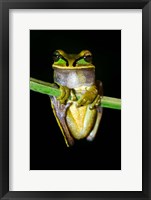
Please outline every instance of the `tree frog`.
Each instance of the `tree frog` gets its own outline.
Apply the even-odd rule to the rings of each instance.
[[[102,85],[101,81],[95,81],[95,67],[92,63],[92,56],[91,52],[87,50],[83,50],[78,54],[68,54],[62,50],[56,50],[53,55],[53,59],[54,61],[52,66],[54,70],[54,82],[59,88],[61,93],[59,97],[50,97],[51,101],[51,105],[58,124],[64,137],[67,147],[72,146],[74,143],[75,139],[78,140],[85,138],[89,141],[92,141],[95,137],[101,120],[102,114],[102,107],[100,106],[101,100],[103,94],[102,89]]]

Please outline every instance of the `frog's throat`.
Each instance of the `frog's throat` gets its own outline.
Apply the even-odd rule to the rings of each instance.
[[[78,69],[72,70],[68,68],[69,69],[60,68],[62,69],[54,68],[54,82],[61,85],[65,86],[69,88],[75,88],[83,86],[90,86],[94,84],[95,82],[95,69],[93,68],[88,68]]]
[[[83,69],[95,69],[95,66],[94,65],[86,66],[72,67],[68,67],[64,66],[66,67],[62,66],[58,66],[53,64],[52,67],[52,68],[56,69],[54,68],[63,69],[68,69],[72,70]]]

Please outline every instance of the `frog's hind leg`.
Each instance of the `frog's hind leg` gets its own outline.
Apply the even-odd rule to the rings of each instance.
[[[102,117],[102,113],[103,109],[101,107],[97,107],[97,115],[95,124],[92,130],[89,135],[88,135],[86,139],[89,141],[93,141],[96,135],[97,131],[99,127],[100,122]]]
[[[70,134],[68,127],[66,123],[66,112],[68,108],[71,105],[68,103],[65,105],[60,103],[56,98],[57,97],[51,97],[51,104],[53,111],[54,114],[56,118],[58,124],[64,137],[66,144],[68,147],[73,145],[74,144],[74,140],[72,136]]]

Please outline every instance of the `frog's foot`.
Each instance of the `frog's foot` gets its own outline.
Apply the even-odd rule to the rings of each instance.
[[[98,107],[101,103],[101,100],[103,96],[103,89],[102,82],[98,80],[96,81],[96,85],[98,93],[96,96],[96,97],[92,103],[91,103],[89,107],[91,110]]]
[[[91,86],[88,90],[87,88],[86,91],[77,102],[77,107],[88,105],[92,103],[95,99],[98,94],[98,91],[95,85]]]
[[[59,97],[57,97],[57,100],[59,100],[61,104],[65,104],[68,99],[70,95],[70,89],[68,87],[60,85],[60,89],[59,87],[61,93]]]
[[[56,98],[57,97],[52,97],[54,98],[51,98],[52,103],[54,107],[54,109],[53,110],[55,115],[57,119],[57,121],[62,132],[65,138],[65,140],[67,144],[67,146],[72,146],[74,144],[74,140],[69,131],[69,129],[66,122],[66,113],[68,108],[71,104],[71,102],[66,104],[65,106],[65,104],[61,104]]]
[[[97,107],[98,107],[101,102],[101,98],[103,98],[98,94],[95,99],[92,103],[91,105],[90,103],[89,109],[91,110]]]
[[[93,141],[96,135],[97,131],[99,127],[99,126],[102,116],[103,109],[100,107],[98,107],[97,110],[97,116],[95,124],[93,129],[87,137],[86,139],[89,141]]]

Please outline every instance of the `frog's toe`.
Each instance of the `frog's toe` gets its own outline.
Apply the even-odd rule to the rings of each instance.
[[[77,107],[83,106],[89,104],[89,100],[88,99],[84,97],[85,98],[80,98],[82,99],[78,100],[77,105]]]
[[[60,93],[61,93],[59,97],[57,97],[57,100],[62,100],[60,99],[64,98],[65,94],[65,90],[63,86],[60,85],[60,89],[59,87],[60,91]]]
[[[91,135],[89,135],[86,139],[91,142],[92,141],[94,140],[94,137]]]
[[[90,106],[90,108],[89,106],[90,110],[94,109],[97,105],[98,107],[101,101],[101,97],[102,96],[98,95],[97,96],[93,102]]]
[[[57,97],[57,100],[59,100],[61,104],[65,104],[66,101],[69,97],[70,93],[70,89],[68,87],[64,86],[60,86],[60,91],[61,93],[59,97]]]

